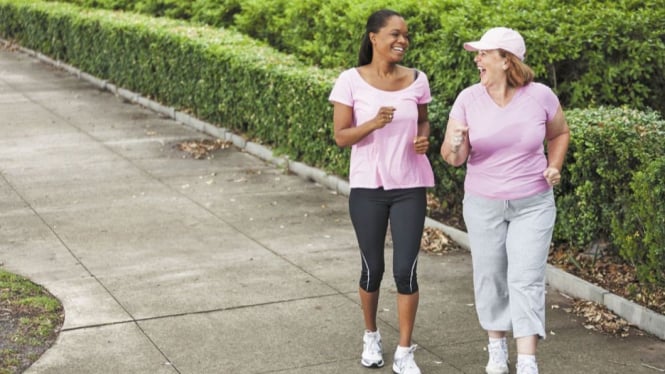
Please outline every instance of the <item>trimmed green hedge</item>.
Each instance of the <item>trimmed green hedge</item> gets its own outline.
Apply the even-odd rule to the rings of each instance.
[[[338,149],[332,138],[332,106],[326,101],[338,71],[310,67],[261,43],[233,31],[189,24],[184,22],[101,10],[85,10],[75,6],[26,0],[0,0],[0,36],[13,39],[22,45],[71,64],[86,72],[218,125],[243,133],[294,159],[341,176],[347,176],[349,149]],[[665,237],[662,222],[664,216],[663,197],[662,184],[665,144],[665,122],[657,112],[623,108],[602,108],[566,110],[566,115],[573,132],[562,185],[555,190],[559,212],[554,241],[568,242],[582,248],[599,240],[607,240],[614,244],[621,254],[640,269],[640,279],[646,282],[663,282]],[[461,216],[464,168],[453,168],[443,163],[437,152],[449,106],[436,99],[431,106],[434,125],[430,158],[437,178],[436,192],[452,215]],[[465,65],[469,55],[442,54],[451,64],[457,56]],[[449,19],[451,25],[468,21]],[[457,35],[460,42],[471,35]],[[431,75],[444,71],[433,69]]]
[[[538,80],[554,88],[566,108],[585,108],[592,105],[627,105],[636,109],[652,108],[665,113],[665,45],[665,2],[661,0],[627,0],[605,1],[569,0],[315,0],[302,1],[282,0],[137,0],[68,0],[78,4],[136,11],[206,22],[215,26],[232,27],[287,53],[297,55],[306,64],[336,69],[356,65],[359,43],[367,16],[374,10],[386,7],[400,11],[408,21],[413,37],[413,48],[409,51],[405,62],[430,73],[433,95],[449,106],[459,91],[477,80],[477,73],[470,54],[462,49],[462,42],[479,38],[484,30],[497,25],[517,28],[525,37],[528,50],[527,61],[536,71]]]
[[[560,187],[555,189],[558,211],[558,217],[554,235],[555,242],[569,243],[578,249],[588,246],[609,244],[621,257],[635,266],[638,278],[643,284],[665,286],[665,191],[663,181],[665,174],[665,122],[658,112],[609,107],[603,108],[568,110],[566,114],[572,136]]]
[[[648,163],[643,169],[636,172],[630,184],[630,194],[617,212],[612,218],[612,236],[613,242],[620,250],[621,256],[635,266],[639,280],[646,284],[654,284],[665,285],[665,186],[662,181],[665,174],[665,156],[661,156]]]
[[[562,184],[555,190],[559,196],[557,202],[560,225],[555,229],[555,240],[568,242],[578,246],[583,246],[594,241],[610,241],[612,221],[618,217],[632,196],[630,183],[635,173],[645,169],[650,161],[665,153],[665,120],[655,111],[644,112],[626,108],[596,108],[592,109],[576,109],[565,111],[572,135],[565,166],[562,172]]]

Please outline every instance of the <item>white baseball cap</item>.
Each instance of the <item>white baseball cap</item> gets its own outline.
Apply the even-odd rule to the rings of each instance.
[[[490,29],[483,35],[479,41],[468,42],[464,43],[464,48],[469,51],[502,49],[513,54],[521,60],[524,60],[526,49],[524,40],[518,32],[512,29],[504,27],[496,27]]]

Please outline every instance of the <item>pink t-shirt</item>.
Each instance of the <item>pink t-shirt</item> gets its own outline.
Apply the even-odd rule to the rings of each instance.
[[[415,153],[413,142],[417,135],[418,127],[418,104],[425,104],[432,101],[427,76],[420,71],[416,80],[406,88],[396,91],[383,91],[372,86],[363,79],[355,67],[342,72],[337,79],[329,97],[330,101],[353,107],[354,117],[353,126],[364,123],[374,118],[381,106],[392,106],[396,108],[392,122],[380,129],[374,131],[352,146],[350,164],[349,184],[351,188],[375,188],[382,187],[387,190],[404,188],[427,187],[434,187],[434,178],[431,166],[426,155]]]
[[[507,106],[501,108],[491,99],[484,86],[479,83],[465,89],[458,96],[450,112],[450,118],[466,124],[469,128],[468,135],[471,147],[465,181],[465,191],[477,195],[494,199],[516,199],[531,196],[551,188],[543,177],[543,173],[547,166],[547,160],[543,150],[547,123],[554,117],[560,104],[557,97],[550,88],[542,84],[534,82],[518,89],[514,96]]]

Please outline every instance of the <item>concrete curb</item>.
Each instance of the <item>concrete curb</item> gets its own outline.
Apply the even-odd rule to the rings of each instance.
[[[67,64],[26,48],[20,46],[18,50],[43,62],[62,69],[79,78],[85,80],[98,87],[124,99],[142,106],[185,125],[212,136],[230,141],[237,147],[265,161],[284,168],[301,177],[317,183],[341,195],[348,196],[350,189],[348,182],[334,175],[329,174],[321,170],[287,158],[273,156],[272,150],[260,144],[249,141],[227,129],[215,126],[179,111],[172,107],[167,107],[126,89],[121,88],[95,77]],[[665,316],[614,294],[604,289],[548,264],[546,271],[547,283],[553,288],[572,297],[588,300],[603,305],[638,328],[665,340]],[[426,226],[439,229],[465,249],[469,249],[468,234],[427,217],[425,222]],[[7,46],[11,45],[10,41],[0,38],[0,42]]]
[[[596,303],[604,305],[605,295],[610,292],[598,286],[577,277],[560,269],[548,264],[546,271],[547,282],[560,291],[566,294],[574,297],[592,301]]]

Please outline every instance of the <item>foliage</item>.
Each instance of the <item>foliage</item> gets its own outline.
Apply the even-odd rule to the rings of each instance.
[[[302,2],[283,0],[141,0],[134,2],[119,0],[68,0],[83,5],[142,12],[158,16],[167,16],[206,22],[212,25],[232,28],[263,41],[284,52],[296,55],[306,64],[335,69],[352,66],[357,62],[357,50],[367,16],[376,9],[391,8],[403,14],[408,21],[413,37],[413,44],[405,62],[430,74],[433,95],[449,106],[459,91],[477,79],[471,56],[461,48],[463,42],[479,38],[482,32],[492,26],[503,25],[515,28],[524,35],[528,49],[527,61],[536,71],[538,80],[549,85],[556,91],[565,107],[583,108],[589,105],[630,106],[637,109],[653,108],[665,114],[665,76],[661,73],[665,67],[665,5],[662,0],[637,1],[527,0],[388,0],[340,1],[311,0]]]
[[[648,163],[646,167],[636,173],[630,184],[630,194],[612,221],[612,233],[613,241],[620,249],[621,256],[632,264],[636,269],[638,279],[645,284],[657,284],[665,287],[665,187],[662,182],[665,174],[665,156],[661,156]]]
[[[600,107],[583,110],[577,109],[566,112],[572,135],[566,162],[563,172],[562,184],[557,189],[557,204],[559,208],[559,221],[564,223],[555,228],[555,240],[568,242],[577,246],[583,246],[598,240],[605,241],[610,239],[611,224],[632,192],[629,184],[635,172],[642,170],[650,161],[665,151],[665,122],[658,113],[653,111],[643,112],[623,107],[619,108]]]
[[[240,13],[242,0],[194,0],[192,4],[192,20],[213,26],[220,27],[232,27],[234,20],[236,14]]]

